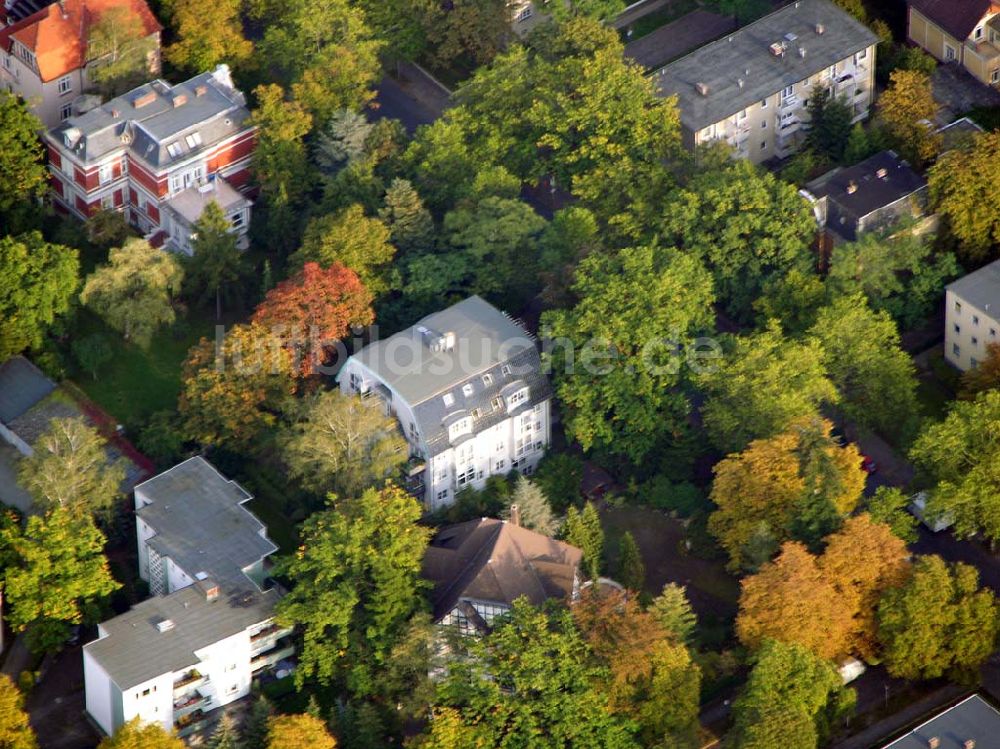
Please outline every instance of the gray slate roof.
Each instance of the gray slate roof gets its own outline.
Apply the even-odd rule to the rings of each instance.
[[[9,424],[24,414],[56,389],[56,385],[28,360],[21,356],[15,356],[0,365],[0,423]]]
[[[938,738],[938,749],[964,749],[966,741],[973,740],[977,748],[986,749],[998,746],[998,736],[1000,736],[1000,713],[978,695],[973,695],[913,729],[903,736],[885,745],[883,749],[928,749],[930,738]]]
[[[233,87],[227,66],[221,65],[214,71],[201,74],[174,86],[162,80],[150,82],[87,112],[67,119],[48,132],[51,138],[62,143],[67,133],[78,138],[72,152],[84,162],[94,161],[122,148],[127,140],[130,155],[147,163],[155,170],[174,162],[184,161],[245,129],[249,114],[243,93]],[[185,136],[196,132],[201,135],[201,144],[192,148],[185,142]],[[176,142],[180,150],[176,156],[171,156],[166,148]],[[154,97],[152,101],[136,106],[150,96]]]
[[[1000,316],[1000,259],[985,266],[950,283],[946,289],[952,292],[967,303],[984,311]]]
[[[182,569],[192,577],[203,571],[221,584],[243,585],[246,578],[242,571],[278,549],[264,534],[266,528],[256,517],[242,506],[252,496],[235,482],[227,479],[202,457],[195,456],[135,487],[153,502],[136,510],[136,515],[157,532],[148,542],[160,555],[168,556]]]
[[[926,188],[926,181],[910,167],[908,163],[892,151],[882,151],[853,166],[833,170],[806,185],[806,189],[817,197],[826,197],[842,206],[853,215],[862,217]],[[885,169],[885,177],[877,177],[879,169]],[[856,188],[853,193],[848,191],[851,184]]]
[[[279,595],[277,588],[262,592],[255,590],[224,590],[218,599],[210,602],[198,584],[181,589],[167,596],[151,598],[134,606],[131,610],[99,625],[108,635],[85,645],[85,650],[97,660],[121,690],[125,690],[165,673],[181,671],[198,663],[196,651],[270,618]],[[156,625],[167,618],[174,623],[173,628],[161,633]]]
[[[493,400],[526,385],[531,396],[517,410],[528,408],[551,397],[551,385],[542,371],[540,356],[534,340],[522,327],[505,314],[475,295],[442,311],[427,316],[414,326],[384,340],[372,343],[353,356],[370,369],[411,407],[431,456],[448,447],[448,427],[454,420],[478,411],[478,418],[473,414],[473,434],[511,417],[504,406],[495,410]],[[433,350],[429,341],[437,334],[443,335],[454,333],[456,343],[451,351]],[[449,392],[454,402],[447,406],[442,397]],[[467,383],[473,392],[467,397],[462,390]]]
[[[653,74],[662,96],[676,95],[682,123],[690,129],[696,131],[731,116],[790,85],[798,83],[878,41],[875,33],[827,0],[799,0],[719,40],[707,45],[668,65]],[[787,42],[787,50],[781,58],[770,51],[770,44]],[[699,82],[708,86],[708,96],[701,95],[695,87]],[[816,30],[817,24],[823,25],[824,31],[821,35]],[[799,54],[800,47],[806,52],[804,57]]]

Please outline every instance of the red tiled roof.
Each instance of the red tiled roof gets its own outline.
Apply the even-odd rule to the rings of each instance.
[[[46,83],[84,66],[87,60],[86,47],[90,27],[100,20],[102,15],[113,8],[125,8],[138,16],[147,35],[158,32],[162,28],[144,0],[61,0],[0,31],[0,47],[9,52],[13,38],[35,53],[40,78]]]
[[[993,3],[989,0],[909,0],[909,5],[958,40],[963,41],[969,36],[978,23],[990,10]]]

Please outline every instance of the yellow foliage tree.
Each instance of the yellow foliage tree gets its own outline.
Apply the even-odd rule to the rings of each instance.
[[[23,697],[21,693],[11,680],[6,675],[0,675],[0,746],[4,749],[37,749],[38,745],[35,735],[29,723],[28,715],[23,708]]]
[[[281,715],[272,717],[268,723],[267,749],[336,749],[336,741],[329,732],[326,725],[321,719],[308,714],[296,714],[294,715]]]
[[[743,580],[736,631],[741,643],[756,649],[767,639],[802,645],[823,659],[831,659],[849,651],[855,625],[849,605],[821,568],[816,558],[799,542],[786,542],[775,561],[764,565],[760,572]]]
[[[915,164],[923,164],[933,159],[941,149],[942,137],[931,124],[938,108],[933,96],[931,78],[923,71],[898,69],[890,73],[890,84],[878,101],[877,107],[879,118],[903,155]]]
[[[139,718],[135,718],[120,727],[113,736],[107,737],[98,745],[98,749],[186,749],[185,743],[173,733],[169,733],[160,725],[156,723],[142,723]]]

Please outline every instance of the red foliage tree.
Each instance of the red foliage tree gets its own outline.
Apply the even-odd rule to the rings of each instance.
[[[336,341],[345,337],[353,326],[370,325],[374,320],[374,313],[371,306],[373,297],[354,271],[338,263],[324,269],[315,262],[305,264],[300,272],[270,290],[253,315],[253,321],[270,328],[273,334],[278,336],[296,357],[296,368],[304,377],[316,373],[318,366],[328,362],[332,346]]]

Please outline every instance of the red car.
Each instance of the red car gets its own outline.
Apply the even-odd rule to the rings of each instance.
[[[866,455],[862,455],[862,460],[861,467],[864,472],[868,474],[874,474],[877,470],[877,464],[875,460]]]

